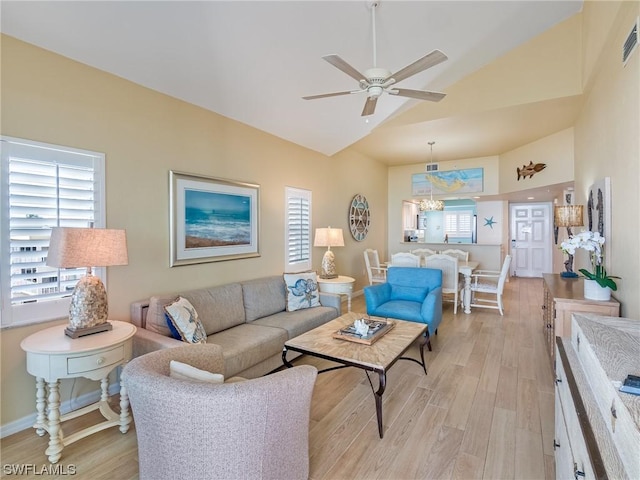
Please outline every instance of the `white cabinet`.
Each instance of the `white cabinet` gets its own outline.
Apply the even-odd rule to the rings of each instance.
[[[640,321],[634,320],[585,314],[573,314],[570,338],[556,338],[555,456],[556,462],[556,479],[577,478],[598,478],[635,479],[640,478],[640,397],[619,392],[618,387],[627,374],[640,372]]]

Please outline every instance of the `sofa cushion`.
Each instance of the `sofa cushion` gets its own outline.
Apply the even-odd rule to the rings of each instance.
[[[304,309],[293,312],[282,312],[259,319],[252,324],[278,328],[286,330],[289,338],[293,338],[321,325],[337,317],[337,313],[335,308],[321,306],[313,309]]]
[[[317,278],[315,272],[304,272],[293,274],[284,274],[284,281],[287,287],[286,310],[290,312],[302,309],[316,307],[320,306]]]
[[[206,343],[206,334],[197,312],[193,305],[187,299],[179,297],[175,301],[163,307],[175,330],[177,330],[182,340],[189,343]]]
[[[224,375],[218,373],[214,373],[199,369],[185,363],[174,360],[170,360],[170,377],[177,379],[202,383],[207,383],[220,384],[224,383]]]
[[[282,276],[272,276],[259,279],[247,281],[241,283],[242,287],[246,321],[251,322],[257,319],[271,315],[285,310],[286,306],[286,287]]]
[[[171,337],[173,336],[167,323],[166,313],[163,307],[176,299],[177,294],[172,294],[170,295],[154,296],[150,298],[147,311],[146,324],[146,329],[153,332],[160,334],[167,337]]]
[[[283,345],[288,338],[286,330],[258,325],[253,322],[239,325],[233,328],[216,333],[207,337],[207,342],[219,345],[223,348],[223,354],[225,362],[225,377],[233,376],[257,364],[282,351]]]
[[[207,335],[213,334],[228,329],[237,325],[245,323],[245,315],[243,303],[242,286],[238,283],[230,284],[186,292],[180,295],[190,301],[197,311],[204,327]]]

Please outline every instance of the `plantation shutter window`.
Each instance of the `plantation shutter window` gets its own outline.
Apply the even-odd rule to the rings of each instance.
[[[294,272],[311,269],[311,192],[307,190],[287,187],[285,192],[286,202],[285,261],[285,272]]]
[[[463,210],[459,211],[453,211],[445,212],[445,232],[449,237],[466,236],[470,236],[472,232],[473,211],[469,210]]]
[[[2,239],[0,284],[2,285],[2,325],[37,322],[67,316],[69,298],[77,282],[86,272],[85,268],[69,269],[59,269],[47,266],[46,261],[50,236],[52,227],[76,227],[103,226],[103,171],[104,156],[100,154],[16,139],[2,138]]]

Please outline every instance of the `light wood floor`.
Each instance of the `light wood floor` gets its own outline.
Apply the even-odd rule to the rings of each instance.
[[[542,279],[513,278],[505,287],[505,316],[501,317],[497,311],[474,309],[470,316],[459,312],[454,316],[451,304],[445,304],[445,317],[437,335],[432,339],[433,351],[426,354],[428,375],[412,362],[398,361],[390,370],[383,399],[384,439],[378,436],[373,394],[363,371],[351,368],[321,374],[317,379],[311,413],[310,438],[310,476],[312,480],[337,479],[555,479],[553,452],[554,392],[551,364],[545,348],[541,325]],[[138,471],[135,428],[125,435],[112,428],[65,447],[60,465],[75,465],[76,478],[107,479],[138,479]],[[38,437],[32,429],[4,438],[1,443],[2,465],[28,463],[39,469],[46,464],[47,437]],[[80,428],[93,418],[89,415],[64,424],[65,432]],[[329,362],[302,356],[297,362],[313,364],[321,368]],[[363,297],[353,300],[353,311],[364,311]],[[419,351],[415,345],[408,353],[417,357]],[[50,478],[69,478],[62,474]],[[21,478],[43,478],[33,475]]]

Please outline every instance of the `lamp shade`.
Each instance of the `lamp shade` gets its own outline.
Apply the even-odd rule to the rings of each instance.
[[[315,232],[314,246],[319,247],[340,247],[344,246],[344,242],[343,233],[342,229],[338,228],[333,228],[330,227],[326,228],[317,228]]]
[[[583,226],[583,205],[563,205],[554,207],[554,217],[555,225],[559,227],[568,227]]]
[[[49,266],[63,268],[112,266],[128,264],[128,257],[125,230],[92,228],[53,227],[51,235],[46,264]]]

